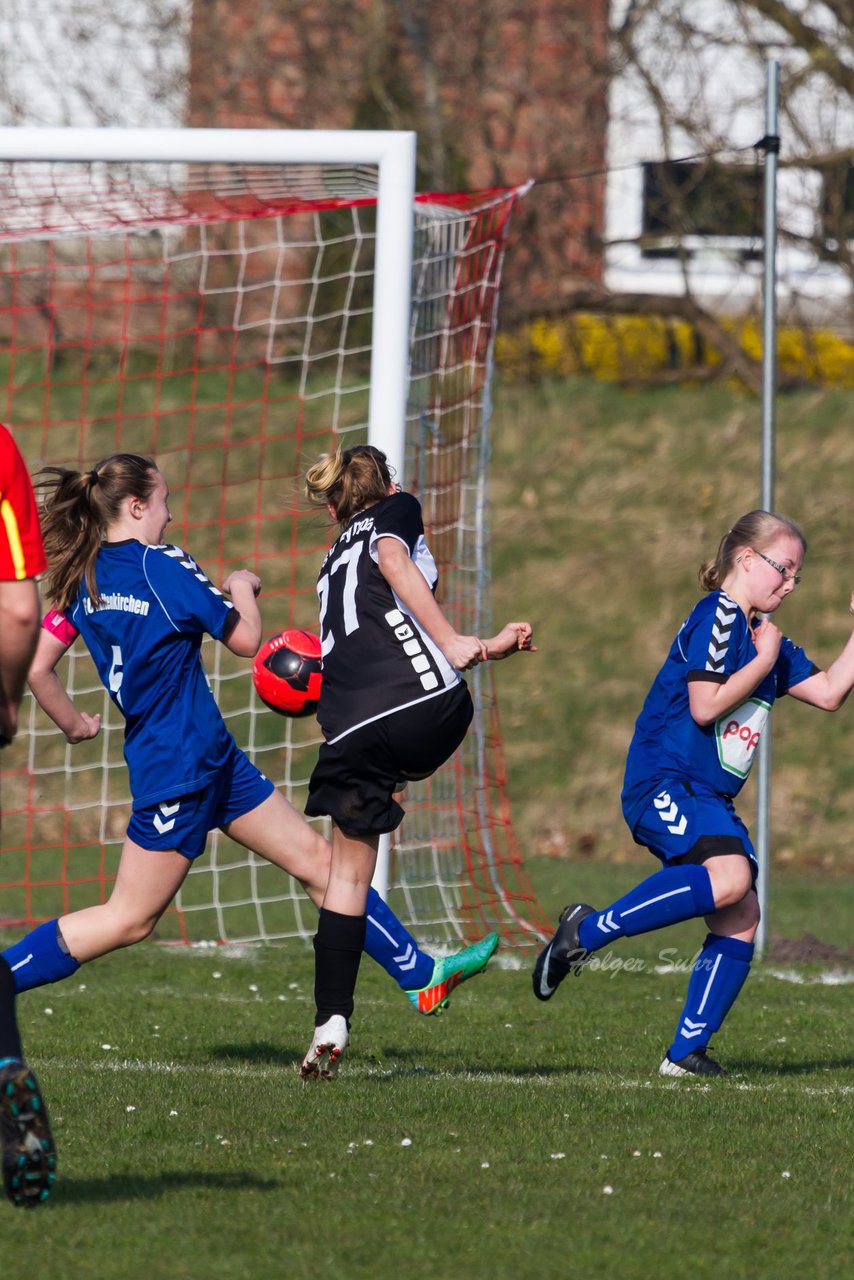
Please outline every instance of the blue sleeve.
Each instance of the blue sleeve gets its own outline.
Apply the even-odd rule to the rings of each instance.
[[[721,594],[716,598],[708,597],[697,605],[676,640],[687,667],[687,679],[722,682],[743,665],[750,655],[745,652],[745,644],[749,637],[743,613],[728,596]]]
[[[143,562],[146,577],[164,612],[175,629],[183,634],[209,634],[216,639],[227,638],[236,623],[238,615],[232,604],[225,599],[222,593],[206,576],[192,556],[179,547],[167,545],[147,548]]]
[[[782,641],[779,655],[775,666],[778,694],[785,694],[789,689],[815,674],[820,670],[808,657],[802,648],[796,645],[785,636]]]

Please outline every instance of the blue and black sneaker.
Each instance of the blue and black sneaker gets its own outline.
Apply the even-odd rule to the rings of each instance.
[[[676,1060],[672,1059],[669,1052],[666,1052],[659,1069],[659,1075],[679,1077],[690,1075],[706,1077],[726,1077],[729,1073],[722,1068],[718,1062],[708,1056],[706,1047],[701,1047]]]
[[[575,903],[565,907],[560,916],[557,931],[547,947],[537,958],[532,977],[533,992],[538,1000],[547,1001],[552,997],[560,984],[571,971],[577,973],[590,957],[590,953],[579,942],[579,928],[582,921],[596,909],[584,903]]]
[[[3,1178],[6,1194],[14,1205],[32,1209],[47,1199],[55,1178],[56,1154],[46,1109],[34,1074],[26,1064],[17,1059],[0,1060],[0,1142]]]

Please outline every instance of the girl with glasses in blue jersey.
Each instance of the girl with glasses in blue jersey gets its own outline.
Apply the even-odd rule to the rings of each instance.
[[[181,886],[194,859],[203,853],[209,831],[216,828],[298,879],[316,906],[323,900],[330,868],[330,845],[276,789],[237,746],[214,700],[201,660],[202,639],[207,633],[247,659],[257,652],[263,631],[257,602],[261,580],[249,570],[234,570],[218,590],[187,552],[162,540],[170,519],[168,484],[151,457],[121,452],[102,459],[90,472],[47,467],[41,476],[45,497],[42,518],[48,564],[46,587],[55,607],[43,619],[39,644],[27,678],[37,701],[73,744],[97,735],[101,721],[71,700],[55,669],[68,649],[81,634],[102,681],[125,720],[124,749],[134,803],[110,900],[42,924],[4,953],[19,992],[70,976],[85,962],[148,937]],[[441,986],[451,957],[435,960],[423,951],[373,890],[365,947],[418,1006],[417,989]],[[460,982],[484,968],[483,944],[476,944],[455,958]],[[448,1003],[443,997],[423,1011],[434,1012]]]
[[[663,868],[604,909],[574,902],[562,912],[556,934],[536,962],[532,980],[536,998],[548,1001],[567,974],[578,971],[596,951],[619,938],[637,935],[700,916],[709,930],[689,980],[687,997],[675,1034],[659,1068],[663,1076],[721,1076],[727,1074],[706,1051],[712,1035],[719,1030],[748,976],[760,914],[755,884],[757,861],[748,831],[734,809],[734,800],[749,774],[774,701],[785,694],[823,710],[837,711],[854,687],[854,634],[826,671],[822,671],[770,620],[799,582],[807,544],[800,526],[785,516],[757,509],[742,516],[720,542],[717,555],[700,569],[700,584],[707,593],[682,625],[641,709],[628,753],[622,797],[623,813],[635,839],[661,861]]]

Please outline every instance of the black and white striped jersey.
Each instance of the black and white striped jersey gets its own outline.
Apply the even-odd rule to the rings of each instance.
[[[400,491],[355,515],[325,556],[317,583],[323,656],[323,682],[317,718],[329,743],[357,728],[403,708],[440,695],[460,682],[460,675],[447,661],[436,644],[401,604],[378,568],[377,540],[388,535],[401,541],[433,591],[439,575],[425,539],[420,503],[411,495]]]

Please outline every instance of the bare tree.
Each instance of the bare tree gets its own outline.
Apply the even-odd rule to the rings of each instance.
[[[781,63],[780,110],[779,257],[784,318],[808,323],[820,318],[851,326],[854,273],[850,244],[854,228],[854,182],[850,176],[854,145],[854,7],[849,0],[824,0],[809,4],[791,0],[629,0],[614,7],[612,34],[613,65],[611,131],[618,139],[635,138],[634,160],[643,161],[643,222],[632,238],[650,260],[669,254],[680,270],[679,300],[664,305],[693,317],[723,352],[725,368],[738,356],[721,325],[714,335],[715,316],[758,307],[762,225],[761,155],[773,141],[764,139],[764,79],[769,57]],[[711,308],[703,295],[704,275],[699,260],[713,253],[738,259],[742,271],[731,270],[733,298],[718,294]],[[755,384],[759,372],[740,353],[738,371]],[[619,242],[612,239],[608,255],[618,257]],[[755,286],[751,297],[744,280],[751,272]]]
[[[183,116],[186,98],[188,7],[187,0],[58,0],[4,0],[0,10],[0,121],[3,125],[100,126],[166,125],[178,123]]]
[[[418,184],[421,191],[514,185],[533,178],[590,171],[593,176],[567,190],[547,182],[533,188],[515,221],[506,295],[510,314],[524,316],[600,276],[608,69],[607,0],[432,0],[275,0],[59,0],[6,0],[1,16],[0,123],[121,125],[164,124],[315,128],[388,128],[418,131]]]
[[[660,295],[659,311],[693,319],[701,342],[714,342],[728,367],[755,379],[756,369],[720,323],[720,313],[758,306],[761,221],[762,93],[764,66],[769,55],[781,59],[781,270],[794,261],[785,289],[788,315],[808,316],[827,303],[820,282],[828,272],[843,307],[850,307],[852,277],[854,18],[851,0],[496,0],[270,0],[20,0],[6,0],[0,12],[0,124],[169,124],[317,128],[407,128],[420,134],[418,187],[425,190],[502,186],[536,179],[514,227],[503,302],[506,322],[585,309],[646,311]],[[715,252],[734,261],[732,297],[707,297],[699,264]],[[648,272],[632,289],[602,268],[618,259],[621,245],[635,248]],[[614,218],[632,204],[640,211],[633,226]],[[655,282],[656,262],[671,273],[666,290]]]

